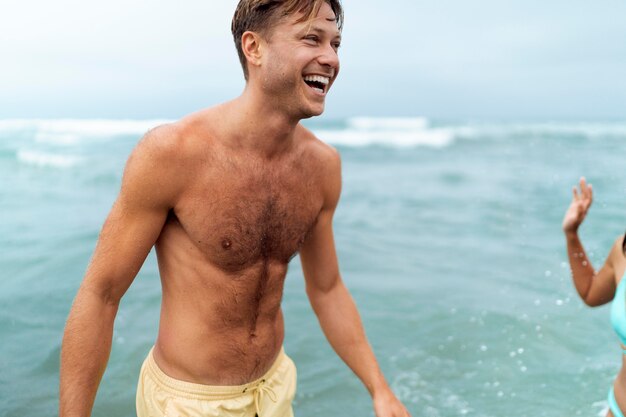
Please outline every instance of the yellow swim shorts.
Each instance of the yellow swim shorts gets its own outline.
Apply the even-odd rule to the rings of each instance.
[[[210,386],[177,380],[168,376],[157,366],[151,350],[142,366],[139,378],[136,400],[137,417],[255,417],[293,417],[292,403],[296,390],[296,369],[294,364],[281,347],[279,355],[267,373],[260,378],[248,384],[237,386]]]

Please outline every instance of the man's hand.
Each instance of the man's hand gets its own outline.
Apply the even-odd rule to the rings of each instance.
[[[591,184],[587,185],[585,178],[580,178],[580,193],[576,187],[573,188],[573,196],[572,201],[564,217],[562,225],[563,231],[567,234],[576,233],[586,216],[587,212],[591,205],[593,200],[593,192]]]
[[[375,394],[373,398],[373,404],[376,417],[410,417],[410,414],[407,410],[390,389],[387,389]]]

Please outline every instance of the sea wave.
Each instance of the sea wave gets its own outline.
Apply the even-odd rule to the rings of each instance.
[[[555,122],[546,122],[542,123],[503,123],[499,124],[489,123],[470,123],[463,125],[454,127],[455,134],[460,137],[500,137],[523,136],[570,136],[575,135],[593,139],[603,137],[626,137],[626,122],[587,123],[583,122],[573,122],[569,123]]]
[[[35,134],[35,142],[39,143],[43,143],[55,145],[59,146],[69,146],[79,144],[82,136],[78,134],[64,133],[58,133],[44,132],[40,131]]]
[[[626,122],[587,123],[583,122],[564,123],[560,122],[526,123],[500,123],[460,122],[433,125],[429,119],[421,117],[409,118],[376,118],[359,117],[348,119],[344,128],[326,129],[322,127],[314,130],[320,139],[332,144],[342,146],[361,147],[374,145],[396,147],[412,147],[425,146],[439,148],[445,148],[461,140],[504,140],[514,138],[569,138],[573,136],[589,139],[618,138],[626,138]]]
[[[15,119],[11,120],[0,120],[0,132],[8,131],[10,132],[28,130],[35,130],[40,141],[58,142],[62,144],[66,144],[73,141],[78,137],[94,137],[111,136],[133,134],[142,134],[158,125],[171,122],[171,120],[160,119],[138,120],[83,119],[60,119],[56,120],[38,119]]]
[[[453,132],[449,129],[435,129],[411,131],[396,130],[374,131],[355,129],[347,129],[343,130],[315,130],[315,134],[322,140],[331,144],[341,146],[362,147],[376,145],[398,147],[426,146],[430,147],[441,148],[448,146],[453,143],[455,138]]]
[[[400,117],[388,118],[358,117],[348,118],[347,123],[350,127],[361,130],[424,130],[428,128],[429,120],[423,117]]]
[[[41,167],[66,168],[70,168],[77,165],[81,161],[81,157],[70,155],[62,155],[30,150],[19,150],[17,153],[17,159],[21,162],[29,165],[33,165]]]
[[[616,138],[626,138],[626,121],[616,122],[548,122],[535,123],[483,122],[472,121],[466,122],[433,123],[430,119],[423,117],[354,117],[335,124],[313,124],[312,129],[323,140],[334,145],[352,147],[384,146],[393,147],[416,147],[423,146],[437,148],[448,147],[461,140],[483,139],[488,140],[504,140],[512,138],[561,137],[576,137],[589,139]],[[87,140],[101,139],[105,140],[124,135],[141,135],[153,127],[173,121],[165,119],[135,120],[119,120],[97,119],[88,120],[72,119],[47,120],[43,119],[17,119],[15,120],[0,120],[0,133],[30,132],[36,143],[57,146],[71,146],[80,144]]]
[[[453,130],[446,128],[430,128],[428,119],[423,117],[389,118],[355,117],[347,120],[345,129],[316,129],[315,133],[321,139],[334,145],[357,147],[362,147],[376,145],[382,146],[401,147],[426,146],[430,147],[441,148],[448,146],[453,143],[455,136]]]

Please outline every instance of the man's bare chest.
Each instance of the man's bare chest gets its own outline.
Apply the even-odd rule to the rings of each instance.
[[[222,175],[217,179],[208,180],[195,187],[178,205],[175,212],[178,221],[192,241],[213,264],[224,270],[234,272],[243,270],[260,262],[275,261],[286,264],[297,252],[315,223],[323,202],[320,186],[313,177],[302,172],[268,175],[250,172],[243,175]]]

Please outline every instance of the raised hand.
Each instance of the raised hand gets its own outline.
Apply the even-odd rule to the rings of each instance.
[[[563,231],[566,233],[575,233],[584,220],[593,200],[593,192],[591,184],[587,184],[584,177],[579,180],[580,191],[575,187],[573,187],[573,197],[570,205],[565,214],[562,225]]]

